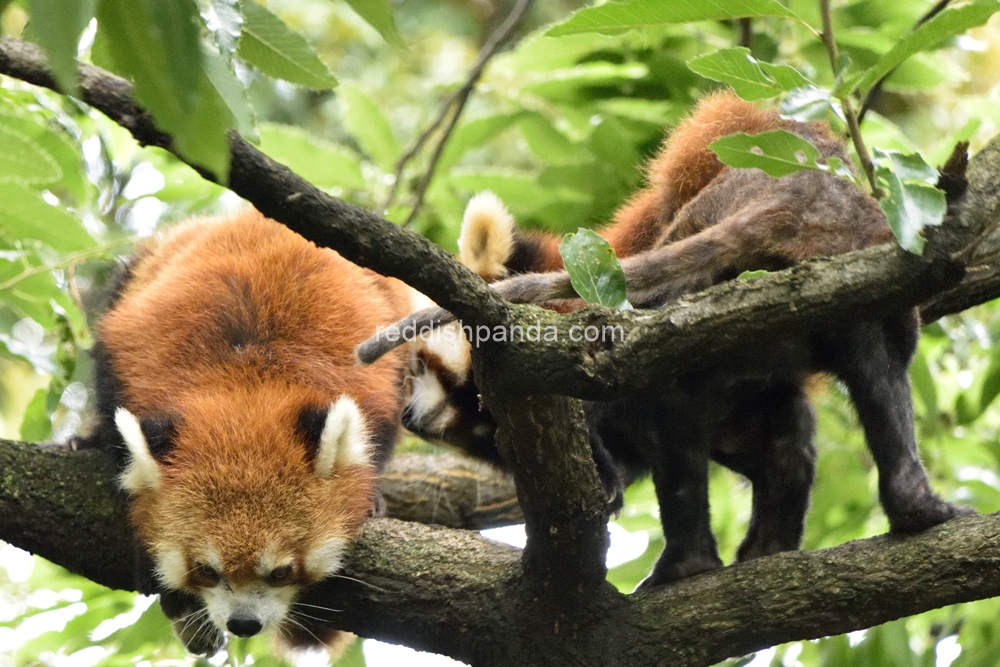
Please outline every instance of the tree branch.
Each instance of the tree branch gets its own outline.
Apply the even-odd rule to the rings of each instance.
[[[443,150],[468,100],[487,64],[512,31],[525,15],[532,4],[532,0],[517,0],[516,4],[504,21],[491,35],[482,48],[476,61],[470,70],[463,85],[444,101],[437,116],[421,134],[413,145],[396,163],[393,185],[381,209],[385,212],[395,199],[406,165],[423,147],[433,133],[448,119],[448,123],[437,143],[427,170],[416,192],[416,200],[410,213],[403,226],[409,227],[419,211]]]
[[[282,223],[320,246],[334,248],[347,259],[382,274],[399,278],[471,321],[497,324],[507,321],[507,308],[502,299],[488,288],[485,283],[447,253],[427,240],[360,208],[328,195],[263,154],[236,134],[230,132],[231,168],[228,187],[251,203],[264,214]],[[170,136],[160,131],[149,114],[133,102],[130,82],[94,66],[81,64],[79,68],[82,99],[128,130],[141,145],[160,147],[175,153]],[[0,73],[49,89],[58,90],[40,47],[4,35],[0,40]],[[214,175],[200,168],[203,176],[215,181]]]
[[[303,601],[339,610],[333,620],[344,628],[368,636],[444,653],[477,665],[561,665],[573,664],[702,666],[781,642],[855,630],[942,606],[1000,595],[1000,514],[955,520],[910,538],[883,536],[820,551],[785,553],[687,579],[654,592],[626,597],[606,585],[591,592],[591,599],[578,609],[538,616],[539,596],[526,585],[517,551],[467,532],[384,519],[370,520],[356,546],[344,573],[365,583],[333,578],[310,590]],[[0,469],[19,472],[0,476],[0,538],[33,551],[101,584],[131,589],[132,544],[125,528],[123,500],[113,491],[112,470],[105,455],[96,451],[74,453],[0,440]]]

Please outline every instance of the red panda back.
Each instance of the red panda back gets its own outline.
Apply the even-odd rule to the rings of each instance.
[[[177,227],[141,250],[131,278],[115,308],[101,321],[100,336],[109,353],[122,382],[122,398],[129,409],[140,413],[175,408],[179,396],[205,388],[244,387],[265,381],[290,385],[308,385],[321,388],[329,395],[350,394],[385,419],[398,418],[398,385],[402,356],[376,368],[360,369],[354,366],[353,347],[381,326],[395,320],[409,308],[404,285],[355,266],[331,250],[319,249],[251,208],[225,220],[200,220]]]
[[[775,111],[764,110],[728,91],[721,91],[704,97],[689,117],[682,121],[663,143],[657,155],[646,166],[647,185],[618,210],[612,223],[598,231],[622,258],[653,248],[679,210],[726,169],[708,146],[719,138],[738,132],[757,134],[787,126]],[[559,270],[564,266],[558,249],[562,237],[552,232],[537,231],[515,232],[513,222],[501,203],[491,195],[490,205],[484,207],[479,195],[470,201],[463,224],[463,236],[478,243],[462,244],[462,261],[486,279],[492,281],[507,274],[501,267],[517,273],[533,273]],[[505,239],[491,246],[486,242],[492,239]]]
[[[402,381],[408,352],[404,349],[370,368],[357,367],[352,350],[360,341],[409,311],[415,291],[352,264],[331,250],[321,249],[252,209],[227,218],[194,220],[140,247],[116,300],[98,325],[95,361],[102,433],[121,446],[124,456],[120,485],[129,493],[132,524],[153,561],[159,592],[175,601],[165,606],[179,636],[192,651],[210,653],[220,648],[224,630],[244,637],[275,628],[284,633],[296,624],[292,604],[299,589],[340,570],[350,544],[373,508],[378,466],[388,457],[398,432],[405,395]],[[297,639],[327,640],[331,633],[318,627]]]
[[[615,222],[600,233],[610,242],[619,257],[629,256],[650,248],[655,244],[664,228],[680,208],[713,180],[725,167],[707,146],[720,138],[739,132],[753,135],[780,128],[781,122],[777,112],[764,110],[726,90],[709,95],[702,99],[689,117],[680,123],[664,142],[660,152],[646,167],[648,186],[637,193],[616,213]]]

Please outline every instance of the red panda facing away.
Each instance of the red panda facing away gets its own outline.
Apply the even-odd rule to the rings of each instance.
[[[768,343],[736,350],[708,370],[684,373],[617,401],[584,401],[592,452],[612,509],[619,505],[621,483],[650,472],[656,488],[667,546],[642,586],[646,588],[721,566],[709,519],[708,464],[710,458],[747,477],[754,487],[750,524],[736,557],[745,560],[799,547],[815,467],[814,416],[804,387],[814,373],[831,373],[847,386],[878,470],[880,499],[893,532],[916,532],[972,510],[947,503],[933,493],[917,452],[907,368],[919,337],[915,311],[885,312],[880,319],[818,329],[787,331]],[[658,307],[682,295],[734,277],[747,270],[781,269],[811,257],[836,254],[889,241],[892,235],[876,202],[847,181],[822,172],[802,172],[774,180],[757,170],[724,168],[706,145],[728,133],[786,129],[812,141],[824,156],[848,161],[844,148],[823,125],[790,122],[727,93],[710,96],[677,129],[650,165],[649,185],[619,212],[614,224],[600,232],[622,256],[630,302],[639,307]],[[460,242],[462,260],[489,281],[514,274],[492,285],[511,301],[544,303],[557,309],[579,308],[582,301],[549,301],[576,297],[557,251],[559,239],[551,234],[520,234],[498,198],[482,194],[470,201]],[[454,331],[439,330],[418,340],[420,362],[413,369],[411,397],[403,423],[418,434],[446,440],[479,457],[502,463],[493,443],[496,421],[479,407],[468,343]],[[407,318],[408,324],[448,321],[440,312],[426,311]],[[374,339],[358,350],[360,358],[369,360],[384,348]]]
[[[108,311],[99,322],[95,355],[99,425],[95,441],[115,444],[122,455],[121,487],[129,494],[131,520],[155,575],[154,587],[181,640],[192,652],[212,654],[222,646],[225,631],[244,637],[273,629],[293,645],[330,641],[335,633],[294,612],[294,601],[301,588],[335,573],[376,500],[376,472],[391,452],[402,412],[404,359],[399,353],[368,369],[355,366],[353,347],[375,329],[410,311],[412,289],[351,264],[331,250],[319,248],[250,208],[229,218],[194,220],[171,229],[159,239],[142,244],[121,277]]]

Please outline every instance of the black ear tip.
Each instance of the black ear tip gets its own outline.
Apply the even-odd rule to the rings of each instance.
[[[140,427],[145,438],[151,454],[156,460],[163,462],[175,447],[176,442],[177,428],[175,420],[164,416],[154,416],[152,417],[142,417],[139,421]]]
[[[306,442],[308,451],[310,456],[314,456],[318,450],[323,430],[325,426],[328,413],[327,409],[311,406],[307,406],[300,411],[297,424],[298,430]]]

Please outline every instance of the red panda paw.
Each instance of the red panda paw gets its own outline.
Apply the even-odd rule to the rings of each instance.
[[[311,623],[307,626],[299,620],[292,622],[287,621],[280,626],[278,634],[282,643],[288,650],[293,651],[316,649],[324,649],[334,660],[340,657],[352,644],[358,637],[349,632],[339,630],[323,624]]]
[[[172,621],[172,626],[176,636],[190,653],[210,657],[219,652],[225,644],[225,635],[203,614],[201,618],[192,618],[186,617],[178,619]]]

